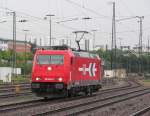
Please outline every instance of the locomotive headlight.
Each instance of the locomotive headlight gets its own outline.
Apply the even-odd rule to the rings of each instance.
[[[38,81],[42,79],[40,77],[36,77],[36,81]]]
[[[53,69],[50,67],[46,68],[50,71]]]
[[[59,81],[61,82],[63,80],[62,77],[59,77],[58,80]]]

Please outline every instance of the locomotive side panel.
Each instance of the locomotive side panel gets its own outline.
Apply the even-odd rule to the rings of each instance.
[[[96,59],[86,58],[78,57],[74,57],[73,62],[73,67],[72,65],[73,69],[72,71],[73,73],[73,78],[72,76],[73,80],[72,79],[74,86],[80,86],[95,85],[99,84],[100,78],[101,80],[100,74],[101,76],[100,72],[101,74],[100,69],[100,60]]]

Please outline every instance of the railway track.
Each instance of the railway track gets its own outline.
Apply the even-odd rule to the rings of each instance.
[[[99,94],[102,94],[111,92],[123,90],[133,88],[138,87],[138,85],[132,87],[132,84],[134,83],[129,83],[128,85],[118,88],[109,89],[101,90]],[[1,107],[0,105],[0,109],[4,108],[5,107],[7,107],[8,110],[8,107],[15,106],[16,104],[8,104],[10,105],[3,106]],[[20,105],[22,105],[22,103],[17,103],[17,106]],[[27,104],[30,102],[23,102],[23,104]],[[36,101],[34,102],[39,102],[37,101]],[[34,103],[33,101],[32,103]],[[6,95],[6,97],[7,97],[7,96]],[[78,98],[79,98],[79,97],[78,96]],[[70,100],[70,99],[69,98],[69,100]],[[18,108],[19,107],[17,107],[17,108]],[[1,111],[2,110],[0,110],[0,111]]]
[[[123,90],[129,88],[129,89],[132,88],[141,87],[141,85],[135,81],[128,81],[128,84],[124,86],[120,87],[117,87],[108,89],[100,90],[102,92],[107,92],[105,93],[110,92],[116,90]]]
[[[14,88],[17,84],[18,85],[22,87],[30,86],[30,83],[20,83],[16,84],[0,84],[0,89],[10,88]]]
[[[16,92],[16,85],[10,85],[6,86],[8,85],[4,85],[2,86],[1,84],[0,89],[0,98],[4,98],[15,97],[23,95],[31,95],[32,94],[30,84],[21,84],[21,85],[17,85],[17,86],[19,86],[20,90],[19,94],[18,92],[17,94]]]
[[[15,93],[16,92],[16,88],[14,87],[15,88],[6,89],[8,88],[4,89],[0,89],[0,96],[2,92],[4,94],[7,93],[5,94],[9,93],[13,93],[14,92]],[[28,91],[32,89],[29,87],[22,87],[21,86],[20,91]]]
[[[0,113],[5,112],[16,110],[19,108],[22,109],[20,108],[25,108],[30,106],[31,108],[33,104],[36,105],[43,103],[43,99],[38,99],[40,100],[35,100],[22,102],[20,103],[16,103],[5,105],[0,106]]]
[[[112,91],[112,93],[114,92],[118,92],[127,90],[131,89],[135,89],[139,87],[140,86],[136,84],[135,86],[132,86],[131,82],[128,86],[123,87],[119,88],[115,88],[101,91],[97,93],[96,92],[96,96],[94,95],[90,97],[85,96],[81,96],[73,98],[64,98],[66,99],[62,98],[61,99],[46,101],[45,103],[45,100],[39,101],[35,101],[31,102],[33,101],[28,102],[13,104],[8,105],[4,106],[0,106],[0,113],[6,112],[4,113],[8,112],[21,109],[27,108],[31,108],[31,109],[35,107],[39,106],[39,107],[43,105],[54,105],[60,103],[64,104],[64,102],[67,103],[65,102],[70,102],[83,99],[83,98],[86,99],[93,99],[93,97],[95,97],[99,95],[101,95],[105,96],[105,94],[111,94]]]
[[[146,107],[130,115],[131,116],[141,116],[148,112],[150,112],[150,106]]]
[[[78,103],[74,103],[73,105],[68,105],[70,104],[63,105],[66,107],[61,107],[54,110],[48,111],[43,112],[34,114],[33,116],[50,115],[55,115],[53,114],[61,115],[59,114],[64,115],[78,115],[80,114],[89,112],[97,109],[111,105],[115,103],[123,102],[123,101],[131,99],[135,97],[137,97],[145,94],[150,93],[150,88],[145,88],[147,89],[138,90],[130,92],[129,92],[122,94],[111,96],[101,99],[94,99],[91,101],[82,102]]]
[[[4,86],[0,87],[0,93],[9,92],[15,91],[16,87],[16,85],[13,85],[9,86],[11,85],[7,86]],[[31,89],[30,84],[25,84],[21,85],[17,85],[18,86],[19,86],[21,90],[27,90]]]
[[[30,91],[25,91],[27,92],[15,93],[11,93],[13,92],[5,94],[0,94],[0,98],[7,98],[21,96],[26,95],[30,95],[34,94]]]
[[[32,95],[32,92],[30,90],[31,88],[29,84],[26,84],[24,83],[20,85],[19,84],[21,91],[20,93],[15,93],[15,85],[9,85],[8,88],[5,86],[7,85],[5,85],[1,87],[0,88],[0,94],[1,92],[0,97],[0,98],[4,98],[15,97],[23,95]],[[113,88],[113,90],[111,89],[107,89],[107,91],[110,91],[108,92],[113,91],[116,89],[117,90],[122,88],[129,87],[133,85],[138,87],[139,86],[140,86],[138,83],[134,82],[135,83],[131,82],[127,82],[129,83],[125,86],[123,86],[119,88],[117,87],[118,88]],[[106,91],[106,89],[102,90],[100,90],[101,92]]]
[[[15,89],[14,92],[8,90],[8,92],[7,93],[5,92],[5,93],[2,93],[0,94],[0,98],[18,97],[17,96],[23,96],[23,95],[32,95],[32,92],[31,91],[25,91],[20,93],[15,93]],[[113,88],[113,89],[104,89],[104,90],[100,90],[101,92],[106,92],[106,90],[107,90],[107,92],[110,92],[116,90],[122,89],[122,90],[125,89],[125,87],[131,87],[133,85],[133,83],[128,83],[127,85],[119,88],[117,87],[117,88]],[[139,85],[138,84],[133,86],[134,86],[138,87]],[[24,90],[24,89],[21,89],[21,90]],[[27,90],[29,89],[27,88]],[[30,89],[30,88],[29,88]],[[25,89],[26,90],[26,89]],[[1,90],[0,91],[1,91]]]

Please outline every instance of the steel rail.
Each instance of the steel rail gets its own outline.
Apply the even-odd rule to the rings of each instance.
[[[111,105],[115,103],[121,102],[132,98],[140,96],[145,94],[150,93],[150,89],[149,88],[145,88],[147,89],[138,90],[130,92],[129,92],[122,94],[111,96],[101,99],[99,99],[92,101],[88,101],[85,103],[81,103],[71,106],[67,106],[63,108],[58,108],[54,110],[41,113],[38,113],[32,116],[38,116],[51,114],[51,115],[56,113],[56,114],[60,112],[67,111],[65,110],[70,110],[74,108],[78,108],[78,112],[77,109],[75,113],[68,114],[71,115],[79,115],[77,114],[88,112],[95,109],[96,108],[100,108],[106,106]],[[89,106],[91,104],[98,104],[96,103],[102,101],[106,101],[106,100],[112,100],[112,101],[108,103],[104,104],[103,105],[91,108],[91,107],[81,111],[79,110],[80,108],[78,107],[86,106],[84,105]],[[119,98],[120,100],[113,101],[112,99],[113,99],[115,98]],[[128,97],[127,96],[131,94],[135,94],[136,93],[138,94]],[[124,97],[121,99],[120,98],[120,97]],[[140,92],[142,93],[139,93]]]
[[[131,116],[140,116],[146,113],[146,112],[150,111],[150,106],[147,106],[149,107],[143,108],[143,109],[136,112],[130,115]]]

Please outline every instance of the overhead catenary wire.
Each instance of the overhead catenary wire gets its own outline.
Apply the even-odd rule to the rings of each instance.
[[[28,14],[23,12],[18,11],[4,7],[0,7],[0,9],[9,10],[7,11],[14,12],[19,13],[19,14],[27,16],[40,20],[45,20],[42,18],[31,15]]]
[[[44,25],[39,25],[42,26],[44,29],[46,26],[45,26],[46,24],[45,23],[48,23],[48,21],[47,20],[45,20],[43,18],[37,17],[36,16],[33,16],[26,13],[23,13],[23,12],[18,12],[18,11],[16,11],[18,13],[18,16],[17,17],[23,17],[23,18],[28,18],[30,22],[32,22],[32,24],[37,24],[40,23],[44,21],[45,22]],[[95,11],[89,8],[86,8],[86,6],[83,7],[84,6],[78,3],[77,2],[78,6],[76,5],[78,7],[84,9],[87,11],[97,15],[98,17],[97,18],[105,18],[105,19],[112,19],[109,16],[104,17],[99,13],[97,11]],[[56,25],[58,25],[61,26],[63,28],[70,30],[71,32],[72,30],[78,30],[79,29],[69,25],[63,24],[61,23],[61,24],[59,24],[57,23],[58,21],[57,20],[59,20],[59,18],[56,17],[56,18],[54,19],[55,20],[54,23],[56,23]],[[117,32],[117,33],[128,33],[129,32],[129,33],[132,32],[132,31],[129,30],[129,31],[122,31],[122,32]],[[37,35],[39,34],[40,35],[40,33],[42,34],[42,32],[40,31],[39,32],[33,32],[33,34],[37,33]],[[65,17],[66,19],[62,21],[65,21],[65,20],[67,21],[67,20],[69,21],[71,18],[67,19],[68,17]],[[10,11],[15,11],[7,8],[5,8],[3,7],[4,9],[10,10]],[[73,0],[65,0],[65,1],[72,1],[73,2]],[[44,35],[48,35],[48,34],[43,33]],[[87,10],[87,9],[90,9],[90,10]],[[75,4],[76,2],[74,2]],[[71,4],[73,4],[72,2]],[[92,10],[92,11],[90,11],[90,10]],[[60,20],[62,19],[60,18]],[[22,32],[20,32],[21,34]],[[147,30],[149,30],[147,29]],[[56,31],[58,31],[56,30]],[[110,33],[108,32],[108,33]],[[94,11],[94,12],[93,11]],[[95,13],[94,12],[95,12]],[[64,18],[64,17],[63,17]],[[93,17],[92,17],[93,18]],[[61,22],[61,21],[60,21]],[[28,24],[28,23],[27,24]],[[18,28],[18,27],[17,27]],[[20,30],[21,31],[21,30]],[[58,33],[58,32],[57,32]],[[100,33],[101,33],[101,32]],[[103,32],[102,32],[103,33]],[[104,33],[105,33],[105,32]],[[107,33],[107,32],[106,32]]]
[[[43,19],[38,17],[32,16],[26,13],[16,11],[17,13],[17,18],[19,16],[25,18],[27,18],[25,16],[27,16],[28,19],[29,17],[34,18],[31,20],[35,20],[32,22],[34,23],[37,22],[38,24],[38,20],[47,22],[48,24],[48,21],[43,18]],[[61,25],[57,23],[59,21],[55,22],[57,24],[63,27],[69,29],[74,30],[77,29],[69,26],[65,26],[64,24],[61,24]],[[2,7],[0,7],[1,9],[5,9],[10,11],[14,11],[14,10]],[[21,15],[18,15],[19,12]],[[22,15],[26,15],[24,16]],[[35,21],[36,22],[34,22],[34,21]]]
[[[31,18],[33,18],[33,19],[31,19],[32,20],[32,25],[34,23],[34,24],[37,24],[38,23],[39,24],[39,21],[38,22],[39,18],[38,19],[34,19],[35,17],[33,17],[31,16]],[[60,25],[59,23],[58,25],[62,26],[62,27],[72,30],[73,28],[72,27],[64,26],[64,25]],[[33,34],[35,34],[37,35],[37,33],[39,34],[48,35],[45,33],[38,32]],[[23,33],[21,32],[22,31],[22,29],[19,30],[17,26],[17,32],[20,31],[20,33]],[[22,17],[26,19],[26,17],[24,16],[19,15],[19,17]],[[41,21],[43,21],[45,22],[48,23],[48,21],[43,19]],[[14,11],[9,9],[10,11]],[[30,18],[30,17],[27,17],[27,18]],[[29,16],[28,14],[27,16]],[[12,20],[10,20],[11,22]],[[10,24],[9,26],[11,26]],[[36,20],[36,23],[35,23]],[[42,23],[43,26],[43,23]],[[18,16],[17,16],[18,17]],[[30,21],[31,22],[31,21]],[[57,24],[57,23],[56,23]],[[45,27],[45,26],[44,26]],[[75,30],[75,29],[74,29]],[[33,32],[32,32],[33,33]]]
[[[40,32],[34,32],[30,30],[30,35],[34,35],[37,36],[35,35],[42,36],[48,36],[48,34]],[[18,28],[18,26],[16,30],[18,32],[16,33],[24,34],[22,30],[22,28]],[[7,35],[11,35],[11,32],[5,31],[4,32],[0,32],[1,33],[7,33]],[[5,30],[11,29],[8,27],[0,27],[4,29],[2,30],[6,29]],[[67,29],[69,28],[70,30],[71,27],[66,26]],[[62,34],[58,34],[56,35],[65,36]],[[72,28],[72,30],[77,30],[74,28]],[[63,25],[63,27],[66,25],[60,24],[62,25],[61,26]],[[10,24],[7,25],[12,26]]]
[[[33,18],[33,20],[37,20],[46,21],[44,22],[48,21],[44,19],[44,16],[43,18],[35,16],[22,12],[11,9],[3,7],[0,7],[0,9],[7,10],[11,12],[14,12],[12,11],[16,12],[18,17],[20,16],[21,17],[27,18],[28,17],[29,18]],[[75,15],[71,16],[73,15],[65,17],[62,18],[66,18],[68,19],[68,17],[73,17]],[[57,19],[55,20],[62,19],[59,17],[56,18],[55,16],[54,20]],[[3,12],[5,12],[4,10]],[[57,22],[59,21],[55,21]],[[23,17],[23,15],[24,15],[24,16]],[[26,17],[25,17],[25,16],[26,16]]]
[[[77,3],[72,1],[73,0],[64,0],[66,1],[76,6],[77,6],[82,9],[86,9],[85,10],[97,15],[101,17],[102,18],[106,18],[111,20],[111,17],[110,16],[106,16],[95,11],[91,9],[84,6],[84,7],[81,5]]]
[[[39,21],[43,21],[48,23],[48,21],[43,19],[44,18],[36,17],[23,12],[18,12],[18,11],[16,11],[17,12],[17,17],[21,17],[21,18],[31,18],[32,21],[32,23],[35,23],[36,24],[39,23]],[[66,28],[66,29],[70,29],[70,30],[77,30],[77,28],[74,28],[75,27],[67,26],[65,24],[58,24],[59,21],[55,22],[56,24],[60,25],[62,27]],[[9,9],[9,8],[0,7],[0,9],[5,9],[5,10],[14,11],[15,10]],[[72,19],[77,19],[77,18],[72,18]],[[82,7],[78,4],[79,7]],[[68,20],[68,21],[70,20],[71,21],[71,19]],[[25,16],[23,16],[24,14]],[[100,18],[100,17],[97,17]],[[85,7],[84,8],[85,9]],[[68,0],[67,0],[68,1]],[[70,1],[70,0],[69,1]],[[87,9],[87,8],[86,8]],[[89,9],[88,9],[89,10]],[[93,11],[92,11],[93,12]],[[19,14],[18,14],[19,13]],[[101,16],[101,15],[100,15]],[[66,21],[67,21],[67,20]],[[61,22],[61,21],[60,22]],[[62,22],[63,22],[63,21]]]

